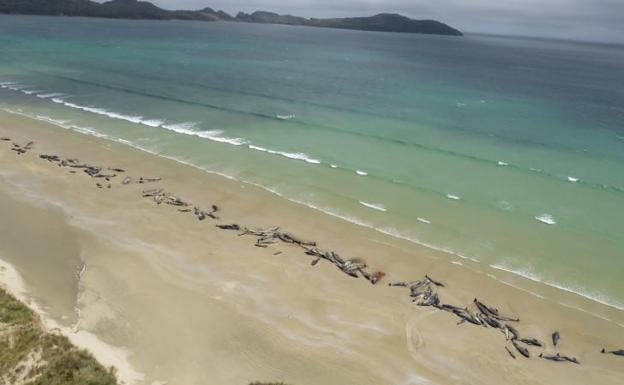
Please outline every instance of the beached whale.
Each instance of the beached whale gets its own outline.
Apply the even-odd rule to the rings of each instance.
[[[425,275],[425,277],[428,281],[432,283],[436,286],[442,287],[446,286],[444,284],[438,281],[434,280],[427,275]]]
[[[522,338],[518,340],[528,345],[540,347],[544,346],[543,345],[540,341],[534,338]]]
[[[60,160],[59,156],[55,155],[52,155],[43,154],[39,155],[39,158],[47,160],[51,162],[59,162]]]
[[[480,317],[485,323],[494,328],[501,328],[501,323],[497,320],[488,316],[485,314],[481,314],[481,317]]]
[[[620,356],[624,356],[624,349],[620,349],[611,351],[607,351],[603,348],[601,351],[601,353],[606,354],[606,353]]]
[[[557,354],[553,356],[551,355],[546,355],[540,354],[538,357],[548,360],[552,361],[561,362],[565,361],[574,363],[580,365],[580,362],[575,357],[571,357],[563,355],[560,355],[560,353],[555,353]]]
[[[512,339],[512,343],[516,350],[525,357],[528,358],[530,358],[530,354],[527,348],[524,347],[520,345],[516,342],[516,339]]]
[[[231,224],[227,225],[216,225],[216,227],[217,227],[224,230],[231,230],[238,231],[241,229],[239,225],[237,224]]]
[[[511,336],[511,339],[514,340],[519,338],[519,332],[512,326],[508,324],[505,324],[503,329],[507,337]]]
[[[538,357],[548,360],[558,362],[566,361],[565,359],[558,354],[553,356],[554,355],[544,355],[540,353]]]

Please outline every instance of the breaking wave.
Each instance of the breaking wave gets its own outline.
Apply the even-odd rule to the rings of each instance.
[[[578,286],[573,286],[546,279],[540,276],[530,269],[521,269],[513,268],[504,263],[490,265],[491,268],[513,274],[535,282],[543,284],[568,292],[619,310],[624,310],[624,304],[599,292],[592,292],[586,288]]]
[[[160,127],[178,133],[188,135],[196,136],[205,139],[211,140],[216,142],[225,143],[238,146],[246,144],[248,142],[242,138],[231,138],[220,136],[224,132],[220,130],[213,130],[199,131],[193,129],[199,124],[196,122],[183,122],[185,123],[173,124],[164,124]]]
[[[67,102],[60,98],[52,98],[53,103],[61,104],[67,107],[80,110],[91,113],[104,116],[115,119],[122,120],[138,124],[141,124],[152,127],[159,127],[165,123],[165,120],[155,119],[146,119],[141,116],[137,115],[138,116],[127,115],[104,109],[95,107],[79,105],[71,102]]]
[[[557,223],[552,215],[550,214],[544,213],[546,214],[542,214],[535,217],[535,219],[545,224],[549,225],[553,225]]]
[[[64,94],[60,93],[44,93],[42,94],[37,94],[36,96],[39,98],[45,99],[57,97],[64,96]]]
[[[383,205],[379,204],[368,203],[363,201],[359,201],[360,204],[366,207],[376,210],[384,212],[388,211],[387,210]]]
[[[292,153],[280,151],[272,150],[262,147],[250,144],[248,147],[253,150],[264,152],[271,154],[280,155],[286,157],[290,159],[301,160],[313,164],[320,164],[321,162],[320,160],[312,158],[307,155],[303,153]]]

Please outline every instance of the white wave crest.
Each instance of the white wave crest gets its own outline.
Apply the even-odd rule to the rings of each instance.
[[[550,214],[545,213],[535,217],[535,219],[545,224],[549,225],[553,225],[557,223],[554,219],[554,217]]]
[[[9,113],[18,115],[48,123],[67,129],[74,130],[81,133],[116,141],[124,142],[123,140],[111,137],[107,135],[100,133],[96,129],[88,127],[84,127],[75,125],[71,125],[69,120],[62,120],[53,118],[43,115],[35,115],[23,112],[20,110],[15,111],[10,109],[2,109]],[[128,143],[130,142],[124,141]]]
[[[9,85],[4,87],[2,87],[13,91],[21,91],[22,87],[22,86]]]
[[[199,123],[197,122],[182,122],[184,123],[169,124],[161,126],[166,129],[178,132],[185,133],[189,133],[185,131],[190,131],[196,127]]]
[[[156,119],[145,119],[141,116],[137,115],[137,116],[126,115],[112,111],[109,111],[105,109],[95,107],[79,105],[74,103],[67,102],[62,99],[58,98],[53,98],[52,101],[56,103],[61,104],[67,107],[80,110],[91,113],[104,116],[115,119],[122,120],[137,124],[141,124],[155,128],[159,127],[165,123],[164,121]]]
[[[151,127],[159,127],[165,123],[165,121],[161,120],[154,119],[152,120],[144,120],[140,123]]]
[[[220,136],[224,131],[218,130],[197,131],[192,129],[199,123],[193,122],[184,122],[184,123],[164,125],[159,127],[182,134],[195,136],[221,143],[225,143],[238,146],[248,143],[244,139],[240,138],[231,138]]]
[[[298,160],[302,160],[308,163],[315,164],[320,164],[321,162],[320,160],[312,158],[307,155],[303,153],[291,153],[280,151],[273,150],[258,146],[249,144],[248,148],[258,151],[265,152],[270,154],[279,155],[292,159]]]
[[[585,298],[619,310],[624,310],[624,304],[601,293],[597,292],[592,292],[585,288],[578,286],[575,287],[570,285],[560,283],[543,278],[530,269],[526,268],[525,269],[513,268],[504,263],[503,263],[489,265],[494,269],[503,271],[540,283],[565,291],[572,293]]]
[[[417,217],[417,221],[425,224],[431,224],[431,222],[427,219],[421,217]]]
[[[279,114],[275,117],[281,120],[292,120],[296,118],[296,116],[294,114],[282,115]]]
[[[568,176],[567,179],[570,182],[575,183],[579,181],[579,178]]]
[[[362,201],[359,201],[359,203],[366,207],[376,210],[384,212],[388,211],[387,210],[383,205],[379,204],[375,204]]]
[[[368,174],[367,172],[359,170],[356,170],[356,174],[362,176],[367,176]]]
[[[42,115],[37,115],[34,117],[38,120],[46,122],[64,127],[65,127],[66,124],[70,122],[71,121],[65,120],[61,120]]]
[[[39,98],[45,99],[57,97],[64,96],[64,94],[60,93],[46,93],[44,94],[37,94],[36,96]]]
[[[500,166],[507,166],[510,164],[508,163],[503,161],[499,161],[496,163]]]
[[[462,198],[460,197],[455,195],[449,194],[447,194],[446,197],[452,200],[459,200]]]

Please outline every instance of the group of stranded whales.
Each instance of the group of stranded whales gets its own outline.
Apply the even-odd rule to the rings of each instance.
[[[436,287],[444,287],[444,284],[426,275],[423,279],[409,282],[401,282],[389,283],[389,286],[409,288],[409,295],[418,306],[430,306],[452,314],[459,318],[458,325],[465,323],[501,331],[507,341],[511,343],[513,350],[506,344],[505,349],[511,358],[516,359],[515,351],[526,358],[531,358],[530,348],[545,348],[545,344],[536,338],[530,337],[522,337],[517,329],[511,324],[520,322],[519,318],[503,315],[498,309],[475,298],[470,306],[459,306],[442,303],[440,296],[436,291]],[[545,355],[541,353],[537,357],[553,361],[565,361],[579,364],[578,359],[556,353],[556,355]],[[552,335],[553,346],[556,346],[560,336],[556,330]]]
[[[520,322],[520,318],[503,315],[498,309],[475,298],[469,306],[460,306],[443,303],[437,289],[447,285],[426,275],[422,279],[411,281],[391,282],[387,284],[392,287],[403,287],[409,289],[409,296],[417,306],[434,308],[454,315],[459,318],[458,325],[465,323],[500,331],[508,342],[504,347],[510,358],[517,359],[514,351],[526,358],[532,357],[529,349],[539,348],[546,349],[545,343],[533,337],[522,337],[519,332],[513,325]],[[215,226],[222,230],[238,232],[239,236],[255,236],[254,246],[264,248],[276,243],[290,244],[300,248],[304,254],[313,257],[310,265],[315,266],[322,260],[329,262],[345,274],[354,278],[362,277],[374,285],[384,278],[385,272],[369,269],[366,262],[360,258],[345,259],[335,252],[318,248],[316,242],[302,239],[290,233],[282,231],[278,226],[266,229],[248,228],[235,223],[220,223]],[[209,210],[205,210],[170,193],[161,188],[142,190],[142,198],[149,198],[158,205],[164,204],[174,207],[181,213],[191,213],[200,221],[210,218],[214,220],[220,219],[216,214],[220,208],[213,203]],[[73,168],[69,172],[76,175],[75,169],[82,169],[87,176],[109,182],[126,170],[120,168],[95,166],[84,163],[75,158],[63,158],[57,155],[40,154],[39,158],[63,167]],[[542,351],[537,357],[548,361],[580,364],[578,359],[560,353],[550,354]],[[127,176],[119,183],[122,185],[151,183],[162,181],[161,177],[133,177]],[[0,141],[11,142],[11,150],[18,155],[24,154],[34,147],[33,140],[22,146],[5,137],[0,137]],[[557,346],[561,337],[559,331],[554,331],[551,336],[553,348]],[[624,356],[624,349],[607,351],[604,347],[600,353]],[[97,181],[96,186],[103,189],[103,184]],[[111,188],[111,183],[107,183],[107,188]],[[274,255],[282,253],[278,251]]]
[[[12,142],[11,152],[12,151],[14,151],[17,155],[21,155],[26,153],[27,152],[32,149],[34,143],[33,141],[29,141],[28,143],[24,145],[20,145],[14,142]],[[0,140],[1,141],[9,142],[11,139],[6,137],[2,137]]]
[[[119,173],[125,173],[124,169],[111,167],[105,168],[99,166],[95,166],[80,162],[78,158],[62,158],[57,155],[40,154],[39,158],[55,163],[60,167],[68,167],[74,169],[82,169],[84,173],[91,177],[96,179],[100,178],[107,182],[111,182],[112,179],[117,177]],[[127,176],[120,182],[124,185],[129,184],[133,182],[138,183],[143,183],[156,182],[163,179],[159,177],[153,178],[143,178],[145,177],[134,178]],[[96,186],[99,188],[104,188],[104,184],[96,181]],[[110,188],[112,187],[111,183],[106,183],[106,188]],[[76,170],[70,170],[69,173],[76,173]]]

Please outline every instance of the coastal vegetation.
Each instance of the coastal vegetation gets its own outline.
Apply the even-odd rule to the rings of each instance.
[[[198,10],[168,10],[162,9],[147,1],[129,0],[115,0],[99,3],[89,0],[0,0],[0,14],[15,14],[94,17],[129,19],[182,20],[244,22],[295,25],[344,29],[391,32],[417,33],[462,36],[461,32],[443,23],[433,20],[415,20],[398,14],[384,13],[369,17],[339,18],[320,19],[316,18],[307,18],[289,15],[280,15],[276,13],[260,11],[249,14],[240,12],[234,17],[223,11],[216,11],[208,7]]]
[[[66,337],[46,331],[37,315],[5,290],[0,287],[0,384],[7,385],[19,384],[24,385],[117,385],[113,367],[107,369],[97,362],[91,354],[84,350],[76,348]],[[282,382],[253,382],[248,385],[289,385]]]
[[[114,368],[106,368],[99,364],[91,354],[86,351],[76,347],[64,336],[45,330],[38,316],[26,306],[4,290],[0,288],[0,384],[44,385],[117,385]]]

